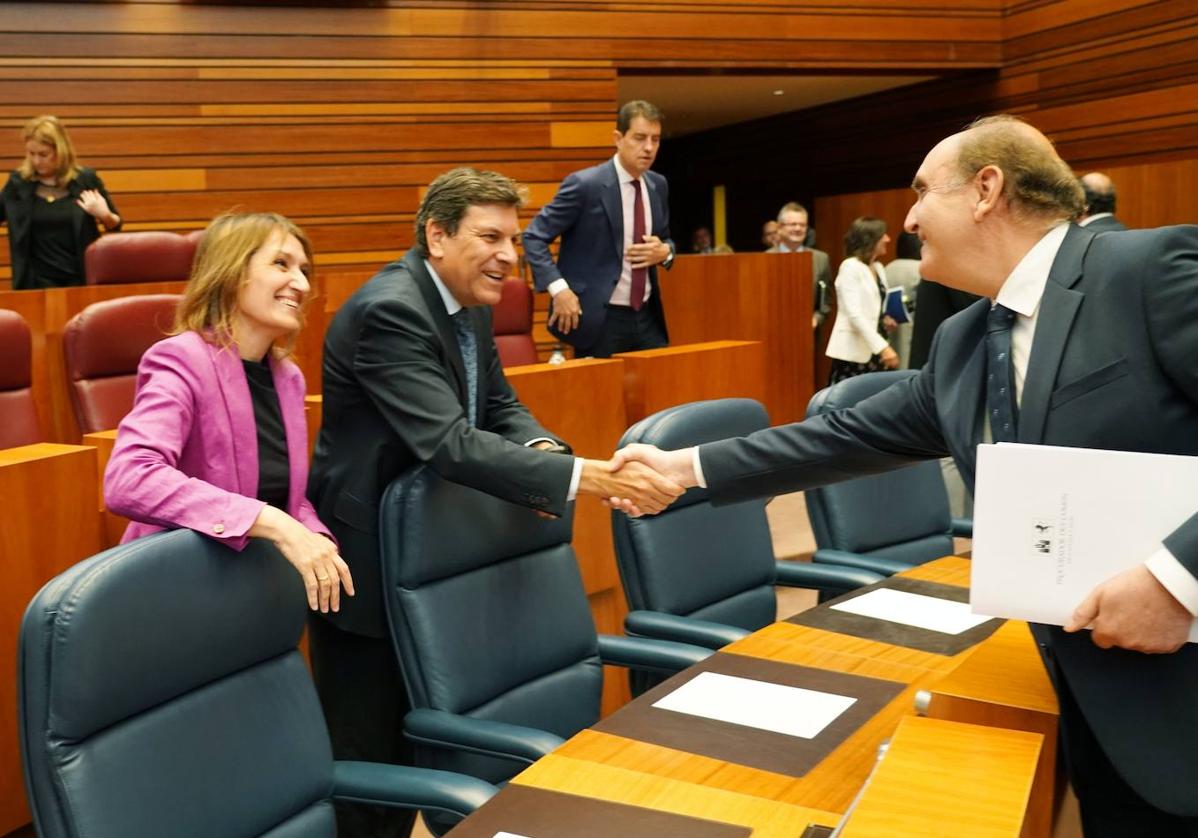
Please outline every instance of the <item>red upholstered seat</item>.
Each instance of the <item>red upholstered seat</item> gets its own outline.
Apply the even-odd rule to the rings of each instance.
[[[200,231],[184,235],[163,231],[106,234],[89,246],[85,254],[85,272],[87,285],[120,284],[188,280]]]
[[[501,301],[493,307],[493,332],[502,367],[506,367],[538,363],[536,347],[532,337],[532,317],[533,303],[532,292],[522,279],[510,277],[504,283]]]
[[[41,441],[41,435],[31,387],[31,362],[32,358],[31,333],[27,323],[21,315],[13,311],[0,309],[0,408],[0,449],[30,444]]]
[[[81,432],[85,434],[115,428],[132,407],[137,366],[145,350],[164,337],[173,324],[175,310],[181,295],[165,294],[124,297],[92,304],[71,319],[64,330],[64,358],[71,398]]]

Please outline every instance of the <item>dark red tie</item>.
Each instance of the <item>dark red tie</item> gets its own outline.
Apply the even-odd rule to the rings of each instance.
[[[630,182],[634,188],[634,197],[632,235],[632,243],[637,244],[642,243],[645,235],[645,224],[643,200],[639,179],[634,179]],[[632,268],[631,277],[630,304],[633,310],[641,310],[644,300],[644,296],[647,279],[647,268]]]

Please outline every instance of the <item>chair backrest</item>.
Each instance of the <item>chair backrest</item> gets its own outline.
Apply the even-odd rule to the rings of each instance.
[[[705,489],[694,488],[660,514],[634,519],[619,513],[612,516],[617,562],[630,608],[660,611],[738,626],[751,631],[772,623],[776,616],[774,552],[763,500],[712,507]],[[641,442],[673,450],[742,435],[768,427],[768,417],[761,403],[748,399],[722,399],[684,404],[655,413],[627,429],[619,446]]]
[[[392,634],[412,706],[538,728],[565,738],[598,721],[602,682],[596,631],[571,541],[573,509],[560,519],[544,520],[532,511],[443,479],[426,466],[417,466],[397,478],[385,492],[379,514],[385,604]],[[432,767],[454,770],[494,782],[506,779],[523,766],[490,758],[440,751],[419,755]]]
[[[189,277],[199,237],[164,231],[108,233],[91,244],[85,252],[85,276],[87,285],[97,285],[179,281],[186,281]]]
[[[180,294],[131,296],[94,303],[71,318],[64,330],[64,359],[72,403],[82,434],[115,428],[133,406],[137,368],[144,351],[164,337],[172,325]]]
[[[532,337],[532,323],[533,301],[532,293],[523,278],[509,277],[504,281],[501,300],[493,308],[493,333],[502,366],[506,368],[515,366],[538,363],[538,358],[535,343]]]
[[[31,332],[24,318],[15,311],[0,309],[0,371],[0,449],[32,444],[42,439],[31,386],[32,368]]]
[[[947,493],[938,463],[931,461],[876,475],[835,484],[804,492],[809,516],[818,547],[842,550],[917,564],[952,553],[951,516]],[[808,406],[807,415],[812,416],[851,407],[897,383],[917,375],[915,370],[869,373],[844,380],[815,394]]]
[[[85,560],[52,580],[34,597],[23,618],[19,652],[19,725],[26,786],[38,834],[44,838],[125,838],[152,835],[161,838],[244,835],[334,836],[332,753],[319,702],[297,645],[305,619],[305,596],[299,576],[268,542],[255,540],[239,555],[187,529],[139,539]]]

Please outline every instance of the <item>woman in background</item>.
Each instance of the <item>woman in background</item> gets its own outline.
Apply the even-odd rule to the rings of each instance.
[[[13,289],[20,290],[82,285],[84,281],[84,254],[88,246],[100,236],[100,225],[107,231],[120,229],[121,220],[99,176],[91,169],[78,165],[70,138],[60,121],[54,116],[45,115],[33,118],[24,126],[25,160],[10,176],[0,195],[0,223],[7,223],[12,269]]]
[[[353,595],[351,575],[328,531],[305,496],[308,468],[303,375],[287,355],[303,322],[303,309],[310,290],[311,246],[301,230],[283,216],[264,213],[220,216],[209,225],[198,247],[192,274],[177,313],[173,335],[149,348],[140,362],[134,407],[121,423],[105,476],[106,505],[112,512],[132,519],[122,542],[167,529],[191,528],[240,552],[252,536],[270,539],[303,578],[310,609],[339,611],[341,585]]]
[[[841,263],[835,282],[838,310],[825,355],[833,359],[830,370],[829,385],[868,372],[898,368],[900,358],[888,342],[887,335],[897,324],[883,312],[887,290],[885,271],[879,260],[884,256],[890,240],[885,222],[877,218],[865,216],[854,220],[844,238],[846,259]]]

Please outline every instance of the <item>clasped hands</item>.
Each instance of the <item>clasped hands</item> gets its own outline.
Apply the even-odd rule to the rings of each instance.
[[[647,514],[655,514],[666,508],[688,488],[697,485],[692,467],[690,450],[663,451],[651,445],[633,444],[621,449],[608,461],[585,460],[578,492],[599,496],[609,508],[620,510],[634,517]]]

